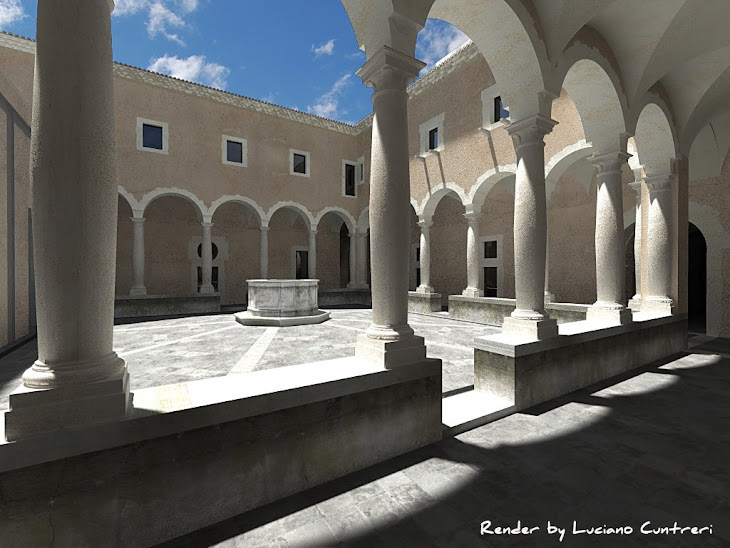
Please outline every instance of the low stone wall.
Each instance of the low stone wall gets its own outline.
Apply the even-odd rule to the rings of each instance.
[[[333,306],[353,306],[368,307],[372,306],[371,293],[369,289],[358,289],[344,288],[342,289],[320,289],[318,297],[319,301],[319,306],[325,308]]]
[[[441,360],[430,360],[386,370],[351,357],[342,359],[211,379],[135,391],[133,415],[122,421],[0,444],[0,538],[3,546],[148,546],[163,542],[434,442],[441,439]]]
[[[439,293],[422,293],[413,291],[409,291],[408,300],[408,311],[416,313],[427,314],[434,312],[440,312],[442,308],[442,295]]]
[[[146,317],[155,316],[169,316],[199,314],[212,314],[220,312],[220,294],[188,294],[186,295],[153,295],[131,296],[115,296],[114,318]]]
[[[456,319],[497,326],[501,326],[505,317],[510,315],[516,308],[516,299],[489,297],[466,297],[452,294],[449,298],[449,317]],[[545,308],[550,317],[556,319],[558,324],[585,320],[587,310],[590,305],[569,303],[546,303]]]
[[[475,390],[488,396],[503,399],[512,404],[519,410],[544,402],[617,375],[627,371],[676,354],[687,349],[687,316],[683,315],[648,319],[600,329],[593,322],[583,321],[562,326],[558,337],[515,345],[506,334],[475,338]]]

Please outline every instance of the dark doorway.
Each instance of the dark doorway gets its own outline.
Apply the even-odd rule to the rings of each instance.
[[[349,281],[349,268],[350,246],[351,245],[349,231],[345,223],[343,223],[339,233],[339,288],[346,288]]]
[[[633,224],[625,229],[625,239],[626,243],[625,252],[625,272],[624,295],[624,300],[623,304],[627,304],[638,291],[636,286],[635,267],[635,255],[634,251],[635,235],[635,225]]]
[[[295,275],[296,279],[308,279],[309,275],[308,272],[308,250],[296,250],[295,260],[296,262],[295,269]]]
[[[706,241],[701,231],[693,224],[689,222],[688,253],[688,328],[690,332],[699,333],[706,333],[706,326],[707,256]]]

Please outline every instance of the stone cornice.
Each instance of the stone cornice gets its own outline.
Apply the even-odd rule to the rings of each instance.
[[[244,96],[175,78],[122,63],[114,62],[114,74],[119,77],[160,87],[173,91],[185,93],[242,108],[350,135],[356,136],[372,127],[372,113],[354,125],[325,118],[304,112],[276,105]],[[410,97],[418,95],[435,83],[446,77],[461,66],[479,55],[479,51],[472,41],[467,42],[439,61],[432,70],[406,88]],[[0,30],[0,46],[35,55],[36,45],[34,40]]]

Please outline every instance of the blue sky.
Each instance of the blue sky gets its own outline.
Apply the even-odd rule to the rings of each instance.
[[[370,92],[354,74],[365,60],[364,53],[359,50],[347,15],[340,0],[116,0],[116,8],[112,18],[114,57],[117,61],[171,75],[292,108],[351,123],[358,121],[371,112]],[[457,29],[441,21],[430,20],[419,36],[416,55],[431,66],[465,41],[466,37]],[[0,29],[34,38],[37,0],[0,0]]]

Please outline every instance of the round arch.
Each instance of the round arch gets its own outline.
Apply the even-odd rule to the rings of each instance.
[[[635,124],[634,139],[639,164],[643,166],[647,176],[666,174],[670,172],[670,161],[677,157],[678,143],[670,111],[666,103],[654,94],[647,94],[637,110],[638,114]]]
[[[316,226],[315,218],[307,208],[298,202],[290,201],[280,201],[271,207],[264,217],[264,226],[268,226],[271,219],[276,212],[281,209],[288,209],[293,210],[300,214],[307,224],[309,228]]]
[[[458,185],[454,183],[445,183],[442,187],[426,196],[421,203],[419,207],[414,207],[415,211],[418,216],[429,220],[432,218],[437,206],[444,196],[451,194],[457,197],[462,206],[466,207],[467,197],[463,189]]]
[[[313,224],[319,225],[324,216],[330,213],[334,214],[340,217],[346,225],[351,234],[358,225],[358,224],[350,213],[342,208],[333,206],[334,207],[327,207],[321,210],[315,219]]]
[[[550,202],[552,194],[561,176],[572,166],[578,161],[589,158],[593,153],[594,150],[590,143],[587,143],[585,139],[582,140],[565,148],[550,158],[546,164],[545,168],[546,198],[548,205]]]
[[[488,195],[495,186],[499,183],[515,176],[516,171],[516,167],[513,163],[512,165],[499,168],[494,168],[489,170],[480,176],[472,188],[466,203],[467,210],[470,210],[476,213],[480,213]]]
[[[361,213],[358,218],[357,225],[358,229],[361,233],[369,231],[369,207],[366,207]],[[411,204],[415,203],[411,198]]]
[[[122,186],[118,184],[118,194],[123,197],[130,207],[134,215],[140,217],[142,216],[142,210],[139,203],[133,195]]]
[[[628,136],[626,121],[628,117],[625,98],[621,92],[621,84],[613,71],[613,79],[606,70],[607,63],[602,64],[592,59],[581,58],[576,60],[570,65],[562,76],[561,86],[568,94],[577,108],[583,127],[586,141],[590,142],[597,153],[625,150]]]
[[[255,211],[258,217],[259,222],[259,226],[262,226],[263,220],[266,214],[262,208],[252,199],[239,195],[224,195],[213,202],[210,207],[208,213],[211,219],[212,219],[217,209],[224,204],[231,202],[240,204],[249,208]]]
[[[144,195],[139,202],[139,210],[143,213],[152,202],[158,198],[165,196],[174,196],[183,198],[192,204],[201,221],[209,219],[208,211],[203,201],[198,198],[195,194],[187,190],[174,187],[156,189]]]

